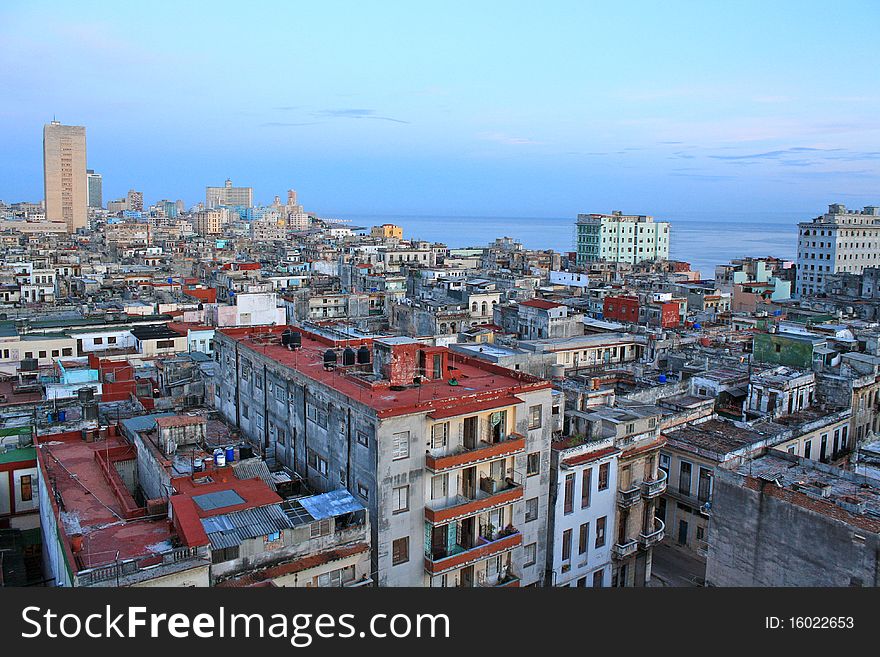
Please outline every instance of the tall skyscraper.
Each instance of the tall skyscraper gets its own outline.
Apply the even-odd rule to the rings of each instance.
[[[581,265],[598,261],[621,262],[634,264],[646,260],[669,259],[669,222],[655,222],[651,216],[639,215],[624,215],[619,211],[614,211],[611,215],[603,214],[579,214],[577,222],[577,263]]]
[[[206,208],[211,209],[225,206],[228,207],[252,207],[253,203],[253,191],[251,187],[233,187],[231,179],[227,179],[223,187],[206,187]]]
[[[65,222],[69,233],[87,225],[88,209],[88,183],[86,171],[86,129],[82,126],[65,126],[56,120],[44,126],[43,142],[44,158],[44,189],[47,220]]]
[[[102,175],[93,171],[95,170],[87,170],[88,190],[88,208],[103,208],[102,183]]]

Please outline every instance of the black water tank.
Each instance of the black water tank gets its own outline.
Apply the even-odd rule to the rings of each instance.
[[[253,449],[250,445],[242,443],[244,444],[239,445],[239,460],[249,459],[253,457]]]
[[[281,344],[286,347],[292,343],[292,331],[289,329],[285,329],[281,334]]]
[[[325,368],[331,368],[336,366],[337,362],[337,355],[334,349],[327,349],[324,353],[323,359]]]
[[[369,364],[371,360],[371,353],[370,349],[366,345],[362,345],[357,352],[357,364]]]
[[[355,352],[351,347],[347,347],[343,352],[342,360],[344,366],[350,366],[355,364],[356,360],[356,356]]]
[[[291,344],[293,349],[300,349],[302,345],[302,333],[295,331],[291,331]]]

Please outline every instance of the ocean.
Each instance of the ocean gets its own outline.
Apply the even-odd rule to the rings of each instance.
[[[714,213],[695,212],[657,215],[654,220],[671,222],[670,258],[686,261],[706,279],[713,278],[715,266],[743,256],[771,256],[795,260],[797,251],[797,223],[812,218],[809,214],[786,212],[748,213]],[[575,251],[575,218],[539,218],[372,215],[340,215],[339,218],[361,227],[392,223],[403,226],[405,238],[444,242],[452,248],[485,246],[496,238],[505,236],[514,238],[530,249],[553,249],[560,252]]]

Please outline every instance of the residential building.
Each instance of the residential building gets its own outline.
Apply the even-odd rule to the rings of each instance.
[[[577,220],[577,264],[581,266],[600,261],[619,262],[634,264],[647,260],[667,260],[669,256],[670,234],[670,224],[666,222],[655,222],[653,217],[644,215],[624,215],[619,211],[615,211],[611,214],[579,214]]]
[[[233,187],[231,179],[227,179],[222,187],[206,187],[206,202],[205,207],[208,209],[214,209],[222,207],[235,207],[248,208],[253,206],[253,189],[250,187]]]
[[[555,441],[552,446],[551,463],[549,536],[546,585],[576,587],[610,587],[612,571],[612,532],[616,522],[618,457],[621,450],[614,446],[614,439],[609,436],[591,437],[571,436]],[[531,506],[537,508],[537,500],[532,500]]]
[[[795,297],[806,297],[820,295],[825,291],[829,275],[843,272],[859,274],[866,268],[880,266],[880,206],[867,206],[861,211],[848,210],[844,204],[831,204],[825,214],[809,221],[798,224],[798,252]]]
[[[303,475],[310,487],[323,492],[342,486],[363,503],[371,517],[372,569],[379,586],[504,586],[537,585],[543,581],[546,555],[552,400],[551,383],[404,338],[338,340],[298,329],[264,327],[223,329],[215,333],[215,354],[219,364],[216,385],[216,408],[271,459]],[[527,500],[538,499],[537,520],[526,522]]]

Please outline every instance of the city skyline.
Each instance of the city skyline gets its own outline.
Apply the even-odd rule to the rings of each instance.
[[[838,47],[838,35],[852,35],[879,13],[872,3],[852,2],[833,8],[782,3],[754,10],[676,5],[671,12],[642,4],[619,10],[563,2],[533,17],[525,4],[415,9],[392,3],[369,9],[345,2],[326,7],[267,5],[258,12],[222,3],[213,14],[163,4],[137,17],[126,8],[11,3],[0,9],[0,80],[18,99],[4,108],[0,139],[17,157],[0,161],[0,200],[37,201],[42,195],[40,129],[54,117],[66,125],[85,125],[89,133],[88,167],[104,174],[104,199],[122,198],[129,189],[143,190],[147,204],[162,198],[183,198],[189,208],[204,197],[204,188],[229,178],[254,190],[254,199],[265,204],[293,186],[321,214],[415,214],[558,217],[615,209],[657,215],[689,210],[793,211],[808,218],[831,201],[859,207],[876,203],[880,134],[875,116],[877,69],[856,49]],[[236,36],[257,33],[244,48],[227,47]],[[125,27],[136,18],[143,26],[135,36]],[[167,30],[168,25],[193,25],[185,30]]]

